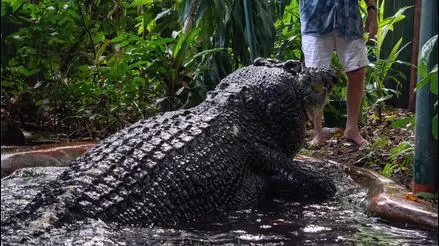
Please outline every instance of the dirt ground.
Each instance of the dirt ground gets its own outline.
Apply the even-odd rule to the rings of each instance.
[[[311,124],[307,131],[307,143],[300,153],[318,158],[322,158],[332,160],[343,164],[354,165],[367,168],[383,174],[388,177],[404,186],[410,190],[412,178],[412,169],[413,151],[406,151],[393,160],[391,154],[393,149],[399,145],[414,146],[414,127],[406,126],[396,128],[391,126],[392,122],[396,120],[406,118],[413,115],[409,111],[402,109],[388,108],[383,111],[382,116],[382,120],[378,121],[372,112],[367,112],[367,117],[366,124],[361,127],[361,134],[370,144],[366,147],[358,147],[355,143],[349,142],[343,139],[343,128],[325,128],[326,143],[317,146],[313,146],[309,144],[313,137]]]

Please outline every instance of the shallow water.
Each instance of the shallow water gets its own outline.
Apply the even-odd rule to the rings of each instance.
[[[401,225],[392,224],[373,217],[368,217],[360,210],[338,206],[335,201],[319,204],[311,204],[305,205],[297,203],[289,203],[281,201],[274,201],[269,207],[262,209],[248,209],[219,215],[214,219],[202,222],[195,226],[188,226],[183,229],[174,229],[118,227],[118,228],[107,226],[100,227],[95,225],[92,227],[86,226],[68,233],[63,233],[56,236],[51,235],[52,242],[69,241],[75,244],[92,243],[107,245],[238,245],[435,245],[439,244],[436,231]],[[100,230],[95,228],[105,228]]]
[[[339,191],[335,197],[323,203],[315,204],[307,204],[275,200],[257,208],[228,212],[219,212],[194,224],[172,229],[158,228],[119,227],[105,224],[101,221],[90,220],[82,224],[74,224],[66,232],[65,228],[52,230],[49,234],[31,240],[28,244],[39,245],[45,244],[60,245],[389,245],[438,245],[438,235],[436,231],[418,227],[387,222],[374,217],[368,217],[364,212],[367,190],[357,185],[341,174],[337,174],[334,178],[341,181],[336,184]],[[40,189],[42,185],[54,179],[65,168],[33,168],[22,170],[7,178],[2,180],[2,218],[22,208]],[[13,237],[5,236],[2,229],[2,246],[15,241]]]
[[[158,229],[153,230],[138,228],[124,228],[122,234],[124,239],[118,242],[142,244],[150,244],[191,245],[195,244],[218,245],[236,244],[257,245],[392,245],[437,245],[437,232],[389,224],[376,218],[365,216],[363,212],[355,209],[347,209],[336,205],[332,202],[317,205],[313,204],[306,205],[276,201],[269,208],[245,210],[229,213],[222,218],[218,217],[217,219],[207,223],[201,223],[199,226],[182,230]]]

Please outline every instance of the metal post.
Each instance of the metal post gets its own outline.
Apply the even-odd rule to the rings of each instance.
[[[421,89],[417,91],[416,100],[416,130],[415,141],[414,172],[414,178],[412,188],[413,193],[422,192],[433,192],[437,189],[438,173],[437,175],[438,166],[437,162],[438,160],[437,143],[432,134],[432,118],[438,112],[434,110],[434,104],[438,98],[430,92],[429,83]],[[420,38],[419,48],[421,48],[433,35],[437,34],[437,22],[438,18],[437,13],[437,5],[438,1],[434,0],[423,0],[422,3],[421,17]],[[437,64],[437,48],[435,48],[430,56],[429,68],[430,70],[433,64]],[[418,81],[420,81],[419,73],[418,75]]]
[[[252,64],[257,57],[256,44],[254,33],[254,28],[251,9],[251,4],[250,0],[243,0],[246,24],[246,34],[249,45],[251,62]]]
[[[416,65],[418,57],[419,52],[419,37],[420,21],[422,5],[422,0],[414,0],[413,32],[412,44],[411,57],[411,63]],[[416,87],[417,79],[417,74],[416,67],[410,65],[409,82],[409,87],[410,85],[408,103],[408,108],[411,112],[415,112],[416,99],[416,95],[414,91]]]

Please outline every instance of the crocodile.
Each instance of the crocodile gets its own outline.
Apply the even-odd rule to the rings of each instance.
[[[317,201],[328,199],[337,192],[331,179],[311,165],[301,164],[292,160],[304,144],[306,123],[320,113],[328,100],[328,94],[337,80],[334,70],[305,68],[301,62],[293,60],[282,62],[276,60],[259,58],[252,65],[240,68],[223,79],[207,96],[204,102],[193,108],[162,113],[150,118],[142,119],[101,141],[77,159],[52,183],[46,187],[20,212],[2,221],[2,239],[7,236],[5,228],[23,228],[36,232],[46,232],[52,228],[87,219],[98,219],[107,223],[148,227],[161,226],[174,226],[198,219],[217,211],[245,208],[268,197],[279,197],[292,200]]]

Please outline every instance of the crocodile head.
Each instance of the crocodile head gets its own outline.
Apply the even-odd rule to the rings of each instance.
[[[313,119],[323,112],[324,107],[329,101],[329,94],[338,79],[334,70],[330,68],[304,68],[302,62],[295,60],[290,60],[283,62],[275,59],[265,58],[258,58],[254,62],[255,66],[260,66],[280,68],[287,72],[299,77],[295,82],[293,87],[298,94],[294,94],[303,98],[306,114],[309,120]],[[285,82],[290,83],[290,82],[284,80],[280,80],[281,84]],[[282,87],[287,89],[287,86]]]
[[[308,120],[312,120],[323,113],[324,106],[329,102],[329,94],[338,79],[335,72],[329,68],[320,69],[308,68],[299,75],[299,84],[302,86],[303,100],[305,110]]]
[[[270,98],[268,108],[269,108],[267,116],[272,120],[273,116],[279,114],[283,111],[287,111],[291,108],[291,104],[295,104],[302,103],[304,111],[308,120],[312,120],[323,112],[324,107],[329,101],[329,94],[338,79],[334,70],[330,68],[308,68],[304,67],[302,62],[295,60],[290,60],[283,62],[274,59],[262,58],[255,59],[255,66],[262,66],[270,68],[278,68],[293,75],[295,79],[278,79],[274,81],[272,79],[268,91],[277,96]],[[277,110],[273,111],[271,105],[276,105]],[[282,121],[281,117],[274,117],[277,118]],[[289,118],[284,116],[283,120],[287,119]],[[271,78],[278,78],[275,76],[271,76]],[[298,98],[291,98],[291,96],[296,97]]]
[[[323,109],[328,100],[329,93],[337,80],[336,73],[331,69],[319,69],[307,68],[299,61],[291,60],[283,62],[271,59],[257,59],[252,67],[246,68],[245,73],[247,83],[249,90],[244,93],[246,98],[250,98],[255,100],[244,100],[245,103],[244,108],[250,109],[252,113],[258,115],[260,120],[274,140],[284,153],[290,154],[298,151],[304,142],[304,136],[306,121],[315,118]]]

